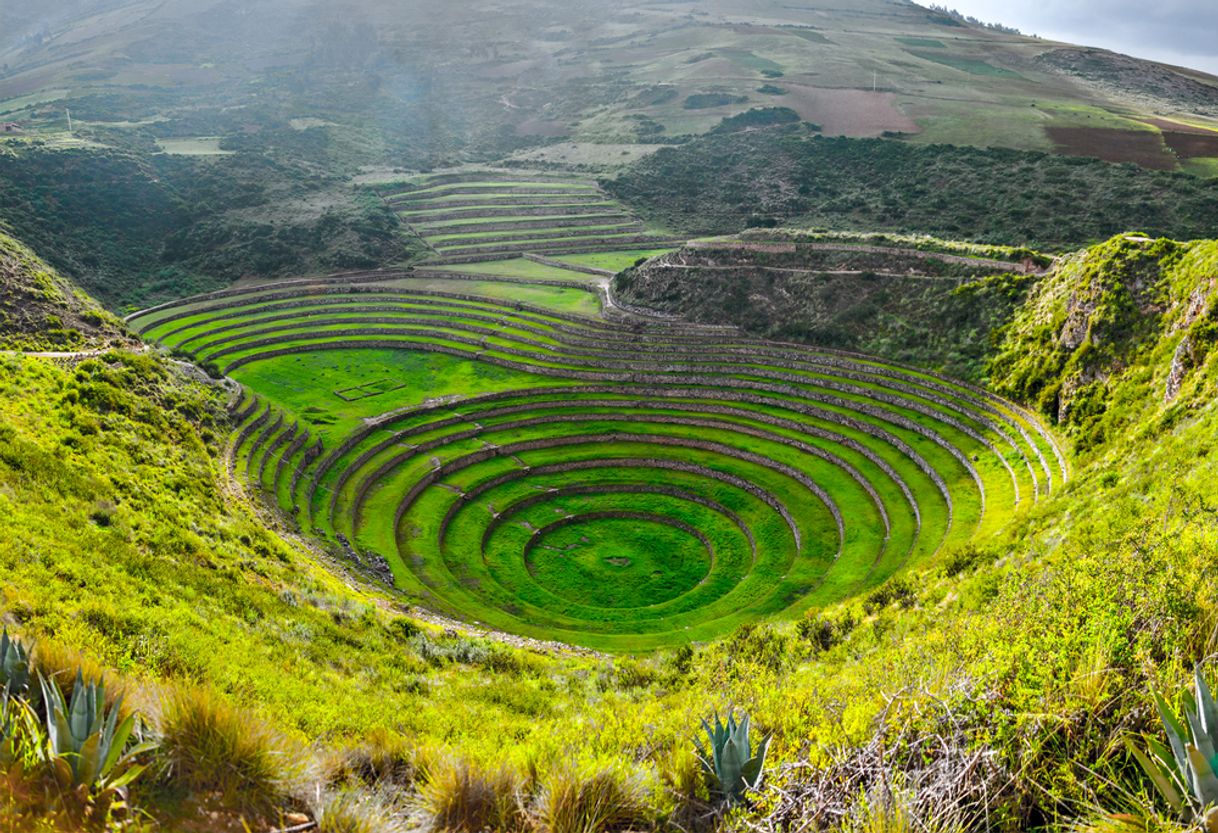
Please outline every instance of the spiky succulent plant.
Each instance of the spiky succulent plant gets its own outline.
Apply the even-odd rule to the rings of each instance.
[[[703,719],[702,724],[707,736],[708,744],[697,743],[698,754],[705,772],[715,789],[724,796],[727,802],[733,804],[742,800],[747,790],[759,788],[762,779],[765,760],[770,738],[766,737],[759,744],[754,755],[750,739],[750,718],[744,713],[738,723],[730,710],[725,724],[716,714],[713,725]]]
[[[6,629],[0,632],[0,689],[7,690],[10,694],[18,696],[26,694],[30,688],[30,651],[19,640],[11,639]]]
[[[1183,696],[1183,712],[1178,716],[1159,693],[1154,693],[1155,704],[1167,736],[1167,745],[1157,738],[1144,736],[1144,748],[1127,739],[1127,746],[1162,797],[1187,822],[1200,823],[1211,833],[1218,833],[1218,706],[1198,667],[1194,673],[1196,695],[1186,690]]]
[[[56,778],[64,788],[83,788],[97,790],[97,796],[109,801],[144,770],[134,759],[152,747],[146,743],[127,748],[135,727],[135,715],[130,715],[120,722],[121,698],[108,710],[105,705],[105,687],[101,681],[85,683],[79,670],[69,703],[54,680],[41,679],[41,686],[46,709],[47,759]]]

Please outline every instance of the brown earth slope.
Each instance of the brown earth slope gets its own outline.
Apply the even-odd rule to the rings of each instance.
[[[58,274],[27,247],[12,237],[0,232],[0,350],[77,351],[129,345],[134,342],[119,320],[105,310],[79,288]]]

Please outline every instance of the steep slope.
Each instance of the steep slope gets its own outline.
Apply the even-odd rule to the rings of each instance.
[[[1215,380],[1213,346],[1218,340],[1218,243],[1211,241],[1178,242],[1124,234],[1094,248],[1068,257],[1031,292],[1027,305],[1017,311],[1007,328],[992,368],[996,388],[1032,403],[1074,434],[1081,449],[1122,437],[1143,418],[1149,402],[1167,425],[1212,402]]]
[[[186,293],[224,286],[239,278],[370,267],[410,256],[412,241],[380,200],[356,190],[338,176],[299,162],[280,164],[259,154],[201,158],[148,154],[139,148],[60,148],[20,143],[10,147],[0,142],[0,219],[13,233],[109,308],[138,307]]]
[[[119,321],[77,287],[56,272],[19,241],[0,231],[0,349],[71,351],[128,345],[133,341]]]
[[[733,325],[768,338],[832,347],[915,364],[975,382],[982,382],[994,348],[991,332],[1008,321],[1038,277],[1034,273],[1049,260],[1024,249],[953,244],[933,239],[840,233],[808,233],[785,230],[755,230],[737,238],[699,242],[628,269],[614,278],[614,294],[622,302],[708,324]]]

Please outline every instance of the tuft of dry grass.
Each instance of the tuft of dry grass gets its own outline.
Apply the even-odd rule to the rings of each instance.
[[[599,833],[647,825],[647,804],[645,791],[636,778],[613,767],[605,767],[590,770],[568,767],[551,771],[545,781],[534,805],[534,821],[540,833]]]
[[[524,831],[528,824],[524,809],[522,781],[518,774],[506,767],[491,771],[448,755],[428,767],[424,782],[419,791],[417,807],[423,826],[436,833],[481,833],[485,831]]]
[[[411,787],[429,766],[430,756],[428,750],[418,748],[400,735],[384,730],[376,730],[360,740],[358,744],[332,750],[323,755],[320,762],[323,782],[332,786],[357,783],[369,786],[391,785],[402,788]]]
[[[163,761],[163,779],[175,787],[196,794],[214,794],[221,805],[261,813],[269,813],[289,799],[299,788],[304,768],[304,752],[293,748],[283,736],[202,689],[189,689],[172,692],[164,702],[160,724],[160,757]]]
[[[320,833],[400,833],[404,827],[382,800],[372,794],[360,791],[344,790],[328,796],[318,809],[317,814],[318,824],[316,830]]]
[[[57,682],[66,700],[70,702],[78,671],[85,682],[104,681],[106,706],[111,707],[122,697],[123,704],[121,711],[124,718],[136,708],[132,694],[137,694],[115,673],[111,672],[90,656],[49,639],[43,639],[34,643],[31,663],[32,669],[48,679]]]

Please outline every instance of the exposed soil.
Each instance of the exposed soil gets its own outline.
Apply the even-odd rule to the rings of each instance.
[[[920,126],[898,109],[895,94],[883,92],[874,93],[866,90],[821,88],[792,82],[788,79],[782,79],[788,92],[781,102],[797,112],[803,120],[820,125],[824,134],[852,137],[876,137],[887,131],[910,133],[920,133]]]
[[[1177,166],[1177,159],[1169,150],[1161,134],[1149,131],[1080,127],[1045,127],[1046,133],[1054,143],[1058,151],[1070,155],[1093,157],[1112,162],[1129,162],[1148,168],[1160,170],[1174,170]]]
[[[1163,134],[1165,143],[1181,158],[1186,159],[1204,157],[1218,157],[1218,133],[1211,133],[1205,134],[1194,132],[1165,132]]]

